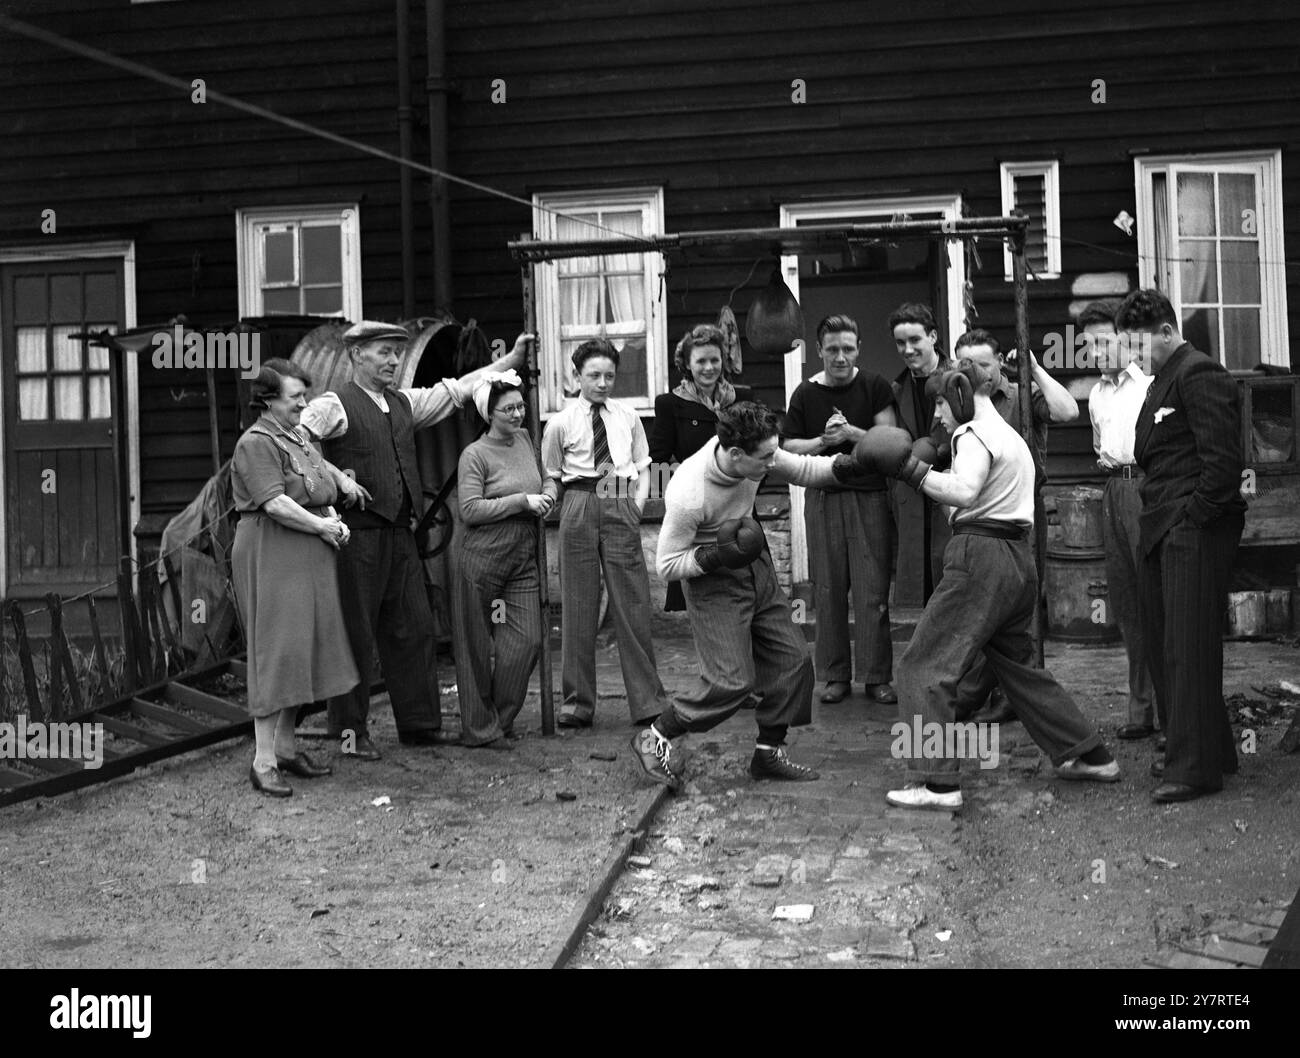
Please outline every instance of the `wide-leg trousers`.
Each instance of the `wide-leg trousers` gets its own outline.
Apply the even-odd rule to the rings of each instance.
[[[811,722],[814,672],[809,646],[792,616],[789,601],[776,578],[767,550],[753,563],[738,570],[723,569],[683,582],[688,614],[698,656],[699,676],[693,687],[674,696],[670,709],[678,724],[668,724],[669,731],[679,726],[690,731],[706,731],[720,724],[742,707],[756,691],[762,696],[754,712],[759,729],[803,725]]]
[[[813,583],[817,622],[815,659],[818,676],[826,682],[852,682],[855,669],[859,680],[870,685],[890,682],[893,659],[888,602],[893,524],[886,491],[832,491],[810,488],[805,492],[805,517],[810,575]],[[853,601],[853,650],[850,654],[849,595]]]
[[[351,730],[358,737],[367,734],[371,668],[376,647],[399,735],[439,730],[442,723],[436,673],[436,647],[433,622],[414,536],[408,527],[354,529],[349,543],[338,552],[338,583],[345,627],[361,680],[353,691],[328,700],[328,729],[334,737]]]
[[[1140,582],[1142,619],[1160,723],[1166,734],[1164,781],[1211,790],[1221,790],[1224,774],[1238,771],[1236,749],[1223,695],[1222,629],[1232,568],[1244,523],[1243,515],[1232,513],[1198,529],[1185,519],[1172,527],[1143,559]]]
[[[657,670],[651,627],[649,582],[640,533],[640,518],[632,498],[603,496],[590,490],[568,489],[563,497],[559,531],[562,614],[562,673],[563,703],[559,713],[589,724],[593,718],[597,700],[595,651],[599,609],[600,582],[603,575],[613,617],[630,716],[633,723],[659,716],[668,701]]]
[[[452,596],[453,612],[458,630],[456,668],[462,724],[462,744],[472,746],[489,743],[509,732],[526,698],[529,681],[538,660],[543,634],[536,552],[538,519],[515,518],[463,529]]]
[[[1125,646],[1128,666],[1128,723],[1153,725],[1154,689],[1148,664],[1148,652],[1140,615],[1139,586],[1141,563],[1139,540],[1139,517],[1142,507],[1139,487],[1141,479],[1112,476],[1107,479],[1103,496],[1102,511],[1109,602]]]
[[[1100,745],[1102,740],[1070,696],[1047,670],[1034,668],[1030,624],[1038,596],[1038,580],[1028,539],[1012,540],[957,533],[947,545],[942,579],[926,606],[900,662],[897,686],[900,720],[911,729],[918,716],[922,724],[954,724],[962,680],[981,653],[1029,736],[1059,765]],[[916,754],[907,761],[909,782],[956,781],[960,762],[956,759],[927,759]]]

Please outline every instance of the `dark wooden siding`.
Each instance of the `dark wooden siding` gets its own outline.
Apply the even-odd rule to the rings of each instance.
[[[452,169],[525,197],[538,190],[663,185],[667,231],[773,225],[783,201],[961,192],[968,215],[1000,213],[999,162],[1059,158],[1063,236],[1063,276],[1031,285],[1031,341],[1068,324],[1071,282],[1083,272],[1123,271],[1137,283],[1137,243],[1110,223],[1122,208],[1136,215],[1132,152],[1196,152],[1282,147],[1287,247],[1295,258],[1300,221],[1294,149],[1300,141],[1300,10],[1288,3],[1043,4],[1036,0],[954,3],[767,2],[736,0],[538,5],[522,0],[451,3],[449,47],[459,92],[452,110]],[[503,243],[531,224],[526,208],[459,189],[454,192],[457,307],[502,333],[516,325],[518,288]],[[670,342],[693,322],[713,317],[751,260],[678,263],[667,293]],[[1011,285],[1003,280],[1001,246],[984,241],[973,280],[978,321],[1011,346],[1014,336]],[[1087,472],[1092,452],[1085,408],[1080,423],[1052,431],[1053,473],[1059,478]],[[780,365],[746,358],[746,379],[767,399],[782,400]],[[1300,341],[1300,280],[1289,280],[1290,334]],[[760,268],[734,305],[740,317],[767,273]],[[790,103],[792,79],[807,83],[807,104]],[[507,103],[491,103],[491,81],[506,80]],[[1107,103],[1091,103],[1093,79],[1106,80]]]
[[[110,237],[131,237],[136,243],[137,319],[142,323],[163,322],[180,313],[198,325],[219,326],[238,319],[236,209],[350,202],[360,203],[363,311],[370,317],[397,319],[401,308],[398,166],[210,101],[195,105],[185,92],[0,32],[0,242],[68,242]],[[5,4],[7,14],[185,80],[202,77],[211,89],[395,153],[398,149],[395,15],[392,0],[267,4],[251,0],[209,0],[133,5],[126,0]],[[156,369],[140,357],[142,510],[145,516],[173,514],[193,497],[211,469],[206,396],[202,374]],[[429,288],[428,182],[415,180],[419,290]],[[219,379],[223,453],[230,455],[239,427],[233,371]],[[413,83],[422,84],[425,63],[422,11],[413,14]],[[58,235],[39,235],[40,211],[57,209]],[[423,120],[417,128],[416,156],[428,159]],[[421,116],[424,96],[416,87],[416,114]]]
[[[1300,245],[1300,195],[1293,155],[1300,138],[1300,10],[1288,2],[1042,3],[1038,0],[892,3],[750,0],[570,0],[560,5],[521,0],[449,0],[447,41],[452,77],[450,163],[453,172],[527,198],[536,190],[663,185],[668,231],[775,224],[781,201],[962,192],[968,213],[999,212],[998,162],[1053,157],[1060,159],[1065,275],[1031,289],[1031,338],[1067,323],[1071,281],[1080,273],[1120,270],[1136,282],[1136,242],[1110,224],[1120,208],[1136,214],[1131,152],[1282,148],[1289,255]],[[397,166],[211,103],[197,107],[188,94],[0,32],[0,243],[131,237],[137,244],[137,318],[152,323],[182,313],[201,325],[232,321],[237,313],[235,210],[241,207],[360,202],[364,314],[390,320],[401,312]],[[394,3],[388,0],[185,1],[131,6],[126,0],[33,0],[5,5],[9,14],[141,63],[394,152],[397,147]],[[532,225],[527,207],[452,186],[455,312],[508,341],[520,326],[519,282],[505,243]],[[143,507],[146,513],[171,514],[192,496],[208,473],[207,404],[198,375],[154,372],[146,360],[141,371]],[[715,313],[753,260],[698,259],[675,262],[666,290],[669,335]],[[998,245],[984,243],[973,289],[980,323],[1011,341],[1011,303]],[[411,11],[415,157],[426,159],[423,2]],[[430,312],[428,180],[416,177],[415,206],[418,312]],[[1052,432],[1054,475],[1087,468],[1088,430],[1082,425]],[[744,379],[773,404],[783,401],[781,365],[749,356]],[[231,379],[220,394],[225,453],[234,445],[237,412]],[[1300,337],[1300,280],[1289,280],[1291,334]],[[740,317],[766,275],[761,267],[733,303]],[[58,236],[39,236],[40,210],[58,209]],[[505,78],[508,103],[490,103],[491,81]],[[790,103],[793,78],[807,81],[807,104]],[[1091,81],[1107,81],[1108,103],[1091,104]]]

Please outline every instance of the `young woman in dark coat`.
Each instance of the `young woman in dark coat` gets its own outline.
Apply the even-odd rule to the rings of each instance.
[[[695,325],[678,343],[674,357],[675,366],[682,377],[681,383],[670,392],[656,396],[654,422],[649,439],[649,451],[656,472],[652,473],[652,482],[667,482],[656,470],[659,466],[679,463],[695,453],[715,434],[718,410],[739,401],[753,399],[750,387],[736,386],[731,382],[723,351],[724,339],[722,331],[714,324]],[[682,611],[686,609],[680,582],[668,583],[665,611]]]

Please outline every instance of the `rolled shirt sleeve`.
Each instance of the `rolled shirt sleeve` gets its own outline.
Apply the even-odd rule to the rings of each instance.
[[[638,475],[652,463],[647,438],[644,427],[639,417],[633,414],[631,420],[631,434],[632,438],[631,453],[631,460]]]
[[[316,440],[331,440],[347,433],[348,423],[346,412],[336,393],[330,391],[311,400],[301,414],[300,425],[307,429]]]
[[[458,379],[446,378],[433,386],[400,390],[410,403],[414,429],[420,429],[433,425],[449,416],[456,410],[462,407],[470,397],[468,390]]]

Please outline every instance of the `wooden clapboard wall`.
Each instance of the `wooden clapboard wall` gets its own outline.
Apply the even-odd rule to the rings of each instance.
[[[1300,134],[1295,88],[1300,60],[1300,10],[1285,0],[1243,3],[996,0],[863,3],[852,0],[575,0],[559,5],[522,0],[448,0],[446,39],[451,79],[449,151],[452,171],[527,198],[535,191],[662,185],[668,231],[776,224],[778,203],[894,195],[962,194],[968,214],[1000,212],[999,161],[1057,158],[1061,169],[1064,275],[1031,287],[1031,338],[1067,323],[1071,283],[1083,273],[1119,271],[1136,283],[1136,242],[1110,223],[1120,209],[1136,212],[1132,152],[1282,147],[1287,246],[1300,247],[1300,201],[1292,155]],[[131,237],[136,245],[136,316],[145,323],[184,313],[200,325],[232,321],[238,313],[235,211],[242,207],[359,202],[364,314],[393,320],[401,313],[397,166],[158,85],[0,32],[0,245]],[[5,12],[78,40],[390,151],[397,149],[395,4],[390,0],[130,3],[126,0],[15,0]],[[160,518],[192,498],[208,474],[207,403],[200,376],[154,371],[146,361],[141,370],[142,509]],[[504,244],[532,224],[528,208],[452,186],[454,311],[509,341],[520,321],[518,272]],[[701,259],[677,265],[665,291],[670,339],[716,310],[753,262]],[[983,245],[972,291],[981,323],[1011,343],[1013,305],[998,246]],[[412,0],[410,26],[415,158],[428,158],[423,3]],[[415,204],[417,311],[432,311],[428,182],[416,177]],[[1052,430],[1051,473],[1057,481],[1088,472],[1090,438],[1083,424]],[[749,356],[744,380],[774,405],[783,403],[782,364]],[[223,454],[238,434],[233,379],[221,380]],[[1290,332],[1300,336],[1300,278],[1289,285]],[[740,317],[767,272],[761,267],[734,302]],[[40,212],[58,210],[58,234],[40,236]],[[507,103],[490,102],[494,78],[506,79]],[[1090,101],[1095,78],[1107,80],[1107,104]],[[790,102],[795,78],[805,81],[807,103]]]

